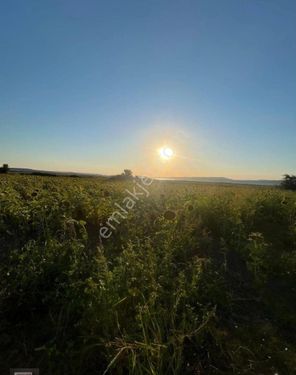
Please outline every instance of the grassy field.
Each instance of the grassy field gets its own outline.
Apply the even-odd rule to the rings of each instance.
[[[10,367],[40,367],[40,375],[161,374],[236,374],[296,375],[296,194],[273,188],[238,186],[225,186],[154,181],[137,201],[126,218],[112,224],[115,228],[108,239],[100,237],[100,230],[127,195],[126,189],[132,191],[134,183],[99,179],[2,175],[0,179],[0,373],[7,374]]]

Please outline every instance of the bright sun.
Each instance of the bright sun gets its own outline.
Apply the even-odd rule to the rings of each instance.
[[[170,147],[164,146],[159,149],[159,153],[160,157],[164,160],[169,160],[174,156],[174,152],[173,151]]]

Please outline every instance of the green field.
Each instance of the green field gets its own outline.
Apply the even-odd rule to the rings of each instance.
[[[127,195],[126,189],[131,190],[134,183],[93,178],[48,177],[5,175],[0,177],[0,348],[0,373],[7,374],[10,367],[40,367],[40,375],[162,374],[241,374],[296,375],[296,194],[275,188],[168,182],[153,182],[147,189],[148,193],[140,197],[125,219],[120,218],[120,223],[112,222],[114,229],[108,239],[100,237],[100,230]]]

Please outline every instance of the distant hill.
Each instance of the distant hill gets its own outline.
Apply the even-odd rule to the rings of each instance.
[[[275,186],[280,185],[281,181],[279,180],[247,180],[239,180],[222,177],[171,177],[167,178],[157,178],[160,180],[181,181],[195,182],[214,183],[238,184],[257,185],[271,186]]]
[[[10,168],[9,171],[13,173],[27,174],[34,175],[58,176],[64,176],[83,177],[104,177],[103,175],[99,174],[86,173],[74,172],[64,172],[56,171],[38,170],[27,168]]]

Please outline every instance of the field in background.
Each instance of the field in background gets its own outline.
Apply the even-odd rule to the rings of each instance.
[[[0,372],[5,374],[10,367],[40,367],[40,374],[158,374],[296,374],[296,195],[276,188],[165,182],[157,181],[147,188],[150,197],[141,197],[126,219],[121,221],[110,238],[102,241],[99,236],[101,225],[105,223],[126,195],[125,189],[133,187],[133,182],[109,181],[92,178],[73,178],[2,175],[0,179]]]

